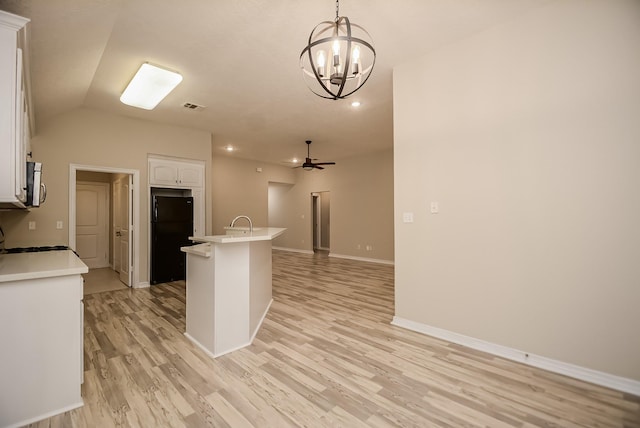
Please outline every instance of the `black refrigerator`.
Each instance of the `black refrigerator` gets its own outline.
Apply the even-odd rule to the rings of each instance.
[[[155,284],[186,279],[186,255],[179,248],[193,244],[187,238],[193,235],[193,197],[176,197],[152,195],[151,214],[151,274],[150,283]]]

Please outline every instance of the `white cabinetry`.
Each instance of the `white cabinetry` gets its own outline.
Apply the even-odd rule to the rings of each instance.
[[[154,187],[174,189],[185,191],[184,196],[192,196],[194,201],[194,217],[193,221],[194,229],[194,236],[205,236],[205,166],[203,162],[193,161],[193,162],[157,157],[148,157],[149,186]]]
[[[26,56],[22,53],[25,48],[25,27],[29,20],[15,15],[0,11],[0,208],[24,208],[26,200],[26,156],[30,132],[26,84],[28,77],[28,71],[24,65]]]
[[[174,188],[184,188],[203,187],[204,181],[204,164],[184,162],[163,159],[149,158],[149,181],[150,185]]]
[[[72,251],[52,251],[35,253],[0,254],[0,341],[2,348],[0,355],[0,426],[22,426],[83,405],[81,390],[83,366],[83,322],[82,315],[83,281],[81,275],[89,270]]]

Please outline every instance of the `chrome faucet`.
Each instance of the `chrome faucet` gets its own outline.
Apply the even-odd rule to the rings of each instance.
[[[241,215],[236,217],[235,217],[230,224],[230,227],[234,227],[235,223],[238,219],[244,218],[245,219],[249,222],[249,228],[251,233],[253,231],[253,227],[251,219],[247,216]]]

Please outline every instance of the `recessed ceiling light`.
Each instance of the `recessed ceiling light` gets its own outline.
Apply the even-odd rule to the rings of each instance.
[[[157,106],[182,80],[182,76],[178,73],[155,66],[144,62],[120,97],[120,101],[125,104],[142,109],[151,110]]]
[[[297,158],[294,157],[291,162],[293,163],[297,163],[299,162]]]
[[[351,106],[354,107],[358,107],[362,104],[358,101],[355,101],[351,103]]]
[[[225,145],[225,150],[229,152],[233,152],[235,150],[233,146],[229,145],[227,145],[226,147]]]

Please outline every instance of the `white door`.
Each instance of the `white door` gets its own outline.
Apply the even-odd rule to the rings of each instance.
[[[114,182],[114,267],[119,273],[120,280],[127,285],[131,287],[131,251],[132,221],[131,208],[131,182],[132,178],[130,175],[119,179]]]
[[[76,250],[83,262],[90,268],[103,268],[109,266],[108,253],[108,235],[109,183],[98,183],[78,182],[76,186]]]

